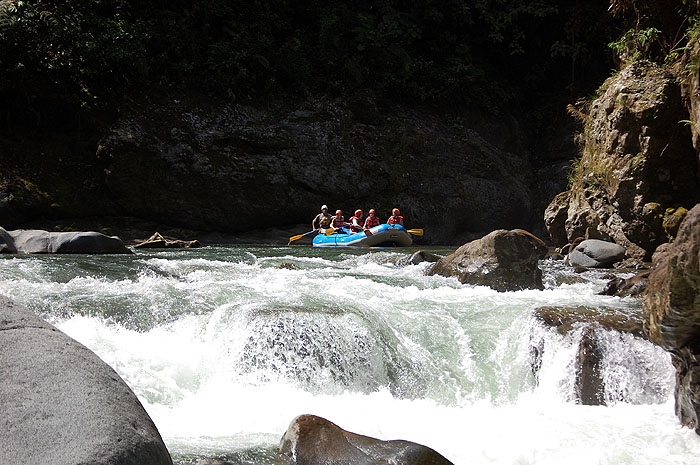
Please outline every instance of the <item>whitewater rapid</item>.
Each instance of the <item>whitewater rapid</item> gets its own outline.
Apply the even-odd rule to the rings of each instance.
[[[488,288],[460,285],[455,279],[424,276],[428,264],[404,265],[410,251],[361,251],[274,247],[207,247],[199,250],[138,252],[134,257],[80,256],[13,257],[0,260],[0,292],[30,308],[99,355],[119,373],[138,396],[161,433],[177,464],[193,463],[198,457],[221,457],[236,463],[281,464],[275,449],[290,420],[302,413],[320,415],[351,431],[384,439],[406,439],[430,446],[456,464],[688,464],[700,458],[700,439],[692,430],[681,428],[673,412],[673,368],[667,353],[637,337],[599,330],[607,407],[576,404],[574,358],[581,335],[580,329],[563,336],[537,322],[531,315],[538,306],[603,306],[625,314],[639,311],[639,300],[596,295],[606,281],[594,271],[578,277],[558,263],[543,262],[546,290],[499,293]],[[531,370],[533,340],[543,341],[544,352],[537,382]]]

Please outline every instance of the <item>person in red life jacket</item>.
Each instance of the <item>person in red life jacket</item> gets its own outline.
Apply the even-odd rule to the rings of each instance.
[[[341,228],[342,227],[349,224],[345,222],[344,217],[341,210],[336,210],[336,212],[335,216],[331,217],[331,227],[335,229]]]
[[[350,227],[353,232],[358,232],[363,230],[364,223],[363,212],[361,209],[357,209],[354,216],[350,218]]]
[[[397,207],[392,210],[392,214],[387,221],[387,224],[398,224],[402,226],[404,226],[404,221],[403,216],[400,216],[400,211]]]
[[[376,213],[374,209],[370,209],[368,213],[368,218],[367,216],[365,220],[364,227],[365,229],[369,229],[373,227],[377,226],[381,223],[378,217],[376,217]]]

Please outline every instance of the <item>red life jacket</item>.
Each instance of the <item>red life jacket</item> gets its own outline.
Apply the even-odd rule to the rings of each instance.
[[[379,225],[380,223],[379,218],[375,216],[374,217],[368,216],[365,221],[364,227],[368,229]]]
[[[341,214],[340,216],[334,216],[332,217],[331,226],[334,228],[339,228],[345,224],[344,218]]]
[[[351,229],[354,231],[361,231],[363,227],[362,219],[356,216],[352,216],[349,221],[351,224]],[[357,222],[357,226],[352,222]]]
[[[396,216],[392,215],[392,217],[391,215],[387,221],[387,224],[401,224],[403,221],[403,216]]]

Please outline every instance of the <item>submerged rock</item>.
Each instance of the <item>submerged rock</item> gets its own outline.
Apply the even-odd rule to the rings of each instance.
[[[676,413],[682,424],[694,428],[700,435],[700,363],[700,295],[700,203],[689,211],[679,230],[674,243],[659,248],[653,258],[653,269],[649,277],[649,286],[643,300],[645,323],[645,330],[651,340],[671,352],[673,363],[676,368]]]
[[[632,277],[628,278],[615,277],[610,280],[599,294],[600,295],[612,295],[622,297],[641,296],[646,289],[648,284],[648,280],[650,272],[649,270],[645,270]]]
[[[580,266],[598,268],[610,267],[615,263],[623,259],[625,255],[625,248],[617,244],[596,239],[589,239],[583,241],[574,248],[568,255],[568,263],[575,267]]]
[[[42,230],[15,230],[6,232],[7,236],[3,235],[2,239],[6,241],[8,236],[11,240],[11,244],[5,244],[6,250],[15,250],[11,253],[46,254],[133,254],[117,236],[107,236],[101,233],[92,231],[84,232],[50,232]]]
[[[26,309],[0,296],[0,374],[0,464],[11,464],[172,465],[170,456],[155,426],[137,398],[116,372],[85,347],[67,336]]]
[[[624,314],[613,308],[600,307],[596,308],[583,306],[573,307],[564,307],[544,306],[536,308],[533,316],[547,326],[555,328],[560,334],[565,335],[577,326],[582,325],[595,325],[610,330],[631,334],[638,337],[646,338],[643,328],[643,319],[641,313]]]
[[[542,273],[538,266],[538,260],[542,256],[541,241],[531,234],[521,230],[496,230],[480,239],[467,243],[460,247],[452,254],[439,260],[430,271],[430,275],[456,276],[464,284],[485,285],[502,292],[526,289],[543,289]]]
[[[284,435],[279,446],[280,452],[286,457],[288,465],[328,465],[332,464],[355,465],[375,465],[380,464],[403,465],[451,465],[451,462],[432,449],[419,444],[403,440],[395,440],[385,441],[345,431],[330,421],[314,415],[302,415],[295,418]]]
[[[585,327],[583,333],[576,355],[576,379],[575,390],[578,401],[583,405],[606,405],[604,394],[605,394],[605,383],[603,379],[601,370],[602,354],[598,339],[594,330],[592,327]]]
[[[438,261],[441,257],[435,254],[421,250],[414,253],[406,260],[406,264],[415,265],[425,262],[434,263]]]

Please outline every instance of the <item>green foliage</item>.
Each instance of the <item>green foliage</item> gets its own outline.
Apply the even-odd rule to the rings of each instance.
[[[649,58],[649,52],[652,46],[659,38],[661,31],[654,27],[649,27],[645,29],[630,29],[624,33],[622,37],[618,40],[608,44],[611,49],[624,61],[633,62]]]
[[[0,0],[0,102],[14,119],[63,120],[62,115],[95,109],[125,95],[154,91],[176,92],[195,89],[230,98],[244,99],[270,95],[322,93],[348,95],[362,89],[394,101],[450,105],[475,105],[495,110],[514,103],[516,94],[532,98],[571,70],[571,83],[585,81],[587,73],[595,74],[596,66],[590,66],[590,37],[607,36],[604,5],[585,5],[573,0],[470,0],[358,0],[352,3],[335,0],[257,0],[245,1],[215,0],[132,3],[125,0]]]
[[[580,177],[581,165],[581,158],[578,158],[570,160],[571,164],[567,170],[567,189],[570,190],[574,185],[577,178]]]

